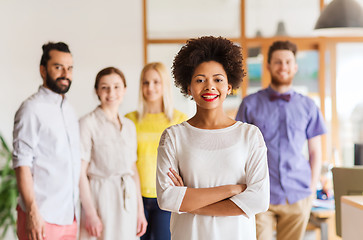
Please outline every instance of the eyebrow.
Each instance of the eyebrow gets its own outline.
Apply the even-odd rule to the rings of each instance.
[[[60,63],[54,63],[53,66],[60,66],[65,67],[65,65]],[[68,68],[73,68],[73,65],[69,65],[71,66],[68,66]]]
[[[214,74],[213,77],[218,76],[226,77],[222,74],[220,73],[216,73],[218,74]],[[203,77],[207,77],[203,74],[198,74],[193,77],[194,78],[199,76]]]
[[[284,59],[280,58],[270,59],[273,60],[278,61],[276,60],[281,61],[288,60],[292,60],[296,59],[292,57],[290,58],[286,58]]]

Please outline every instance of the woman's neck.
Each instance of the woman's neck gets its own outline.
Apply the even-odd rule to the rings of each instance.
[[[207,109],[201,109],[197,107],[197,111],[195,115],[189,120],[188,119],[188,123],[195,127],[203,129],[219,129],[228,127],[234,124],[236,121],[227,116],[227,115],[222,108],[214,109],[213,110]]]
[[[118,118],[118,107],[107,107],[103,105],[100,106],[103,111],[108,119],[113,122],[117,122],[119,121]]]
[[[163,112],[163,105],[162,101],[158,102],[147,102],[147,113],[156,114],[154,113],[159,113]]]

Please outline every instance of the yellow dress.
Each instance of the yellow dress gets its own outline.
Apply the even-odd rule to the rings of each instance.
[[[157,150],[162,132],[168,127],[172,125],[178,124],[186,120],[187,120],[187,116],[183,113],[175,109],[173,115],[173,120],[170,122],[164,113],[146,114],[142,120],[138,122],[138,114],[136,111],[126,114],[125,117],[129,118],[135,123],[137,135],[137,162],[136,162],[140,177],[141,193],[143,197],[152,198],[156,198],[156,176],[157,154]]]

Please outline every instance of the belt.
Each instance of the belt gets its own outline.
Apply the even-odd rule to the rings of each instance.
[[[125,174],[123,175],[114,175],[106,177],[101,177],[93,175],[88,177],[93,180],[105,180],[120,181],[120,184],[123,197],[124,206],[123,206],[126,211],[130,211],[131,201],[132,197],[130,192],[130,188],[132,188],[133,181],[134,181],[131,175],[129,174]]]

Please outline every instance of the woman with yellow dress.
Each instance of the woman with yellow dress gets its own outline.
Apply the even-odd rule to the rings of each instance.
[[[171,86],[171,81],[166,67],[160,61],[147,64],[143,69],[140,78],[139,105],[138,110],[127,114],[126,117],[130,119],[135,123],[137,134],[137,166],[140,178],[141,192],[143,199],[145,215],[148,222],[148,226],[145,235],[140,239],[147,240],[161,239],[166,240],[170,239],[170,212],[164,211],[160,209],[157,203],[156,186],[156,177],[157,149],[162,132],[168,127],[182,122],[186,120],[187,116],[181,112],[173,108]]]

